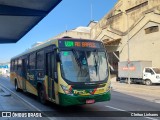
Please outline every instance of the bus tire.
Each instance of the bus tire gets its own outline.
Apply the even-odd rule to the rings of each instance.
[[[39,86],[38,91],[38,97],[39,101],[43,104],[47,104],[46,103],[45,93],[43,87],[41,86],[43,85]]]
[[[18,93],[20,90],[20,88],[18,86],[17,80],[15,80],[15,89]]]
[[[145,81],[145,84],[148,86],[152,85],[151,79],[150,81],[149,79]]]

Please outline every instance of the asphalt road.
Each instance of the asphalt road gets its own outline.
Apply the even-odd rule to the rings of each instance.
[[[54,113],[54,118],[53,115],[49,117],[49,119],[58,120],[79,120],[83,119],[88,120],[92,119],[93,120],[105,120],[103,119],[110,120],[160,120],[160,112],[159,113],[159,117],[146,116],[142,117],[123,117],[123,115],[133,115],[137,115],[137,112],[146,111],[141,113],[145,114],[144,113],[154,112],[156,115],[158,110],[159,112],[160,110],[160,104],[152,102],[146,101],[146,100],[127,95],[114,91],[112,91],[112,96],[111,101],[107,102],[103,102],[79,106],[65,107],[61,107],[51,103],[49,103],[46,105],[42,105],[42,104],[38,102],[37,97],[28,93],[20,92],[16,92],[13,85],[10,83],[9,79],[1,77],[0,80],[0,84],[10,90],[12,94],[12,96],[20,98],[19,99],[19,100],[23,99],[24,103],[36,110],[45,112],[46,115],[51,115],[49,114]],[[71,114],[70,114],[66,116],[66,113],[73,113]],[[114,116],[117,115],[117,117]]]

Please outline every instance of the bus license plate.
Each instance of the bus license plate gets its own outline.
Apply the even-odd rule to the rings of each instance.
[[[86,104],[90,104],[95,103],[95,100],[86,100]]]

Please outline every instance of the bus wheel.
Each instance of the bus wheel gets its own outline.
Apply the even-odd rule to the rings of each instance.
[[[146,80],[145,84],[148,86],[152,85],[152,84],[151,80]]]
[[[45,92],[44,91],[42,86],[40,86],[38,90],[38,96],[39,100],[42,104],[46,104]]]
[[[15,80],[15,89],[18,93],[20,90],[18,87],[17,80]]]

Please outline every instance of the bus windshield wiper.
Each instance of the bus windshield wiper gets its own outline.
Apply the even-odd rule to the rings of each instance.
[[[75,57],[75,59],[77,63],[80,68],[81,71],[81,66],[82,66],[77,54],[77,51],[74,49],[72,49],[73,54]]]
[[[98,55],[98,51],[99,50],[95,49],[94,58],[95,63],[96,75],[98,74],[98,63],[99,59]],[[96,58],[97,55],[97,60]]]

